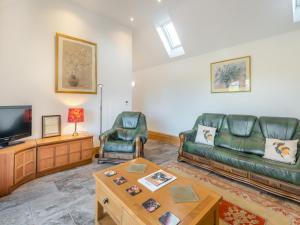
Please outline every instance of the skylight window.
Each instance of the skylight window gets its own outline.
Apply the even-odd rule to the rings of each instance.
[[[185,54],[185,53],[178,35],[175,28],[174,24],[170,21],[168,22],[163,24],[158,27],[157,28],[158,33],[170,58],[177,57]]]
[[[300,22],[300,0],[293,0],[293,8],[294,22],[297,23],[295,22]]]

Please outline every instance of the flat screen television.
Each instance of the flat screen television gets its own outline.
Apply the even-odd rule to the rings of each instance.
[[[2,148],[13,145],[18,144],[23,142],[21,141],[16,141],[16,140],[31,136],[32,134],[32,106],[0,106],[0,148]]]

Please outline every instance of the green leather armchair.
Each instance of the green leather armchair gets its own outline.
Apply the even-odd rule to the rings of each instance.
[[[144,155],[144,145],[146,142],[148,137],[146,119],[145,115],[139,112],[123,112],[118,115],[111,130],[104,132],[100,137],[100,160],[107,161],[111,159],[121,159],[128,160],[140,157]]]

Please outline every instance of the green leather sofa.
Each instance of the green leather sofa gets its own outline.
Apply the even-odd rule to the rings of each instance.
[[[100,137],[100,163],[102,159],[103,162],[108,161],[111,159],[131,159],[143,156],[143,148],[148,138],[147,129],[146,119],[145,115],[139,112],[123,112],[118,115],[114,123],[113,128],[103,133]]]
[[[266,138],[271,138],[285,140],[291,140],[300,139],[300,123],[298,119],[290,118],[258,117],[247,115],[234,115],[212,114],[207,113],[198,117],[192,130],[180,133],[179,161],[185,161],[220,174],[260,188],[264,190],[296,201],[300,202],[300,148],[298,144],[297,163],[292,165],[263,158]],[[194,142],[197,134],[198,124],[217,128],[217,132],[215,138],[215,146],[210,146]]]

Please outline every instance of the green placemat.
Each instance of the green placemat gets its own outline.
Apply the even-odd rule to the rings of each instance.
[[[127,167],[127,171],[132,173],[137,172],[145,172],[146,166],[148,165],[144,164],[131,164]]]
[[[192,187],[190,186],[172,186],[170,190],[171,191],[171,195],[175,203],[188,202],[192,202],[199,201],[199,199],[198,195],[194,192]]]

